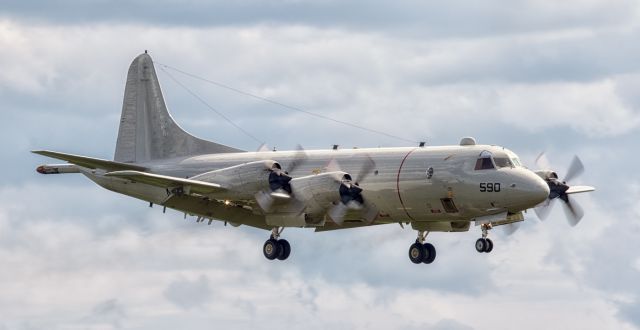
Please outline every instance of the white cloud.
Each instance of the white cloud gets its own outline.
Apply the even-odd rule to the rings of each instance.
[[[144,203],[122,199],[87,183],[83,188],[68,189],[63,186],[30,186],[2,190],[0,210],[0,257],[6,265],[0,271],[0,308],[3,312],[2,324],[10,328],[19,327],[26,319],[33,328],[104,327],[170,329],[181,323],[188,328],[216,324],[229,328],[298,326],[352,328],[481,328],[510,329],[515,326],[539,328],[550,322],[586,328],[630,328],[616,319],[616,305],[606,299],[596,290],[584,287],[583,272],[566,272],[560,265],[568,259],[561,251],[586,248],[599,239],[582,234],[590,228],[585,222],[571,233],[567,225],[559,221],[526,226],[508,239],[494,232],[495,251],[490,255],[478,254],[472,249],[478,231],[459,234],[433,234],[429,236],[439,249],[439,259],[430,266],[415,266],[407,261],[406,250],[414,234],[392,225],[365,230],[317,234],[304,230],[289,229],[284,233],[294,247],[291,259],[280,263],[266,261],[259,251],[267,232],[221,226],[218,222],[211,227],[184,221],[180,214],[147,208]],[[69,204],[52,197],[51,191],[96,212],[88,219],[85,211],[68,213]],[[29,206],[18,204],[21,195],[46,202]],[[499,324],[485,315],[487,310],[499,311],[505,316]],[[557,253],[563,257],[550,261],[547,256]],[[554,245],[560,239],[568,240],[567,244]],[[584,221],[596,221],[591,216]]]
[[[589,136],[603,136],[624,134],[637,129],[640,124],[640,112],[624,104],[616,92],[616,84],[612,79],[590,83],[581,84],[575,83],[554,83],[537,86],[505,86],[503,90],[498,90],[498,106],[501,118],[505,118],[506,123],[512,123],[523,129],[541,130],[549,128],[558,128],[567,126]]]
[[[476,39],[422,40],[338,29],[321,29],[304,26],[269,26],[203,28],[93,25],[71,26],[28,25],[17,21],[3,20],[0,43],[12,51],[4,53],[0,66],[6,73],[0,80],[0,86],[21,96],[6,97],[6,107],[15,111],[22,107],[38,116],[29,129],[43,131],[37,123],[46,121],[50,137],[65,139],[69,120],[84,120],[74,124],[81,129],[98,116],[105,122],[101,137],[114,139],[127,65],[132,58],[144,49],[150,49],[155,60],[285,103],[415,140],[427,138],[452,142],[470,133],[486,135],[493,134],[492,127],[501,125],[533,135],[549,130],[556,131],[569,130],[588,137],[625,135],[638,129],[640,104],[629,91],[634,85],[635,60],[640,50],[631,49],[621,58],[611,41],[609,49],[602,49],[602,41],[611,39],[626,43],[636,39],[636,32],[580,33],[552,32]],[[407,143],[322,121],[315,125],[316,119],[193,80],[173,71],[169,71],[229,116],[269,144],[281,148],[291,148],[296,144],[324,146],[345,140],[360,146],[395,145]],[[242,135],[171,81],[165,73],[158,70],[172,114],[188,129],[204,137],[251,150],[257,148],[256,142]],[[396,118],[404,125],[389,125],[389,114]],[[15,113],[23,128],[27,114]],[[43,109],[56,114],[43,117]],[[456,117],[456,126],[445,125]],[[298,141],[289,142],[291,136],[298,136]],[[617,75],[623,70],[631,70],[629,74]],[[29,134],[34,140],[43,134]],[[618,60],[606,61],[612,55]],[[326,135],[328,129],[336,134]],[[89,135],[91,130],[78,134]]]
[[[637,185],[621,195],[636,159],[627,151],[637,135],[639,122],[637,30],[628,22],[635,5],[592,1],[573,11],[575,3],[522,2],[521,7],[546,16],[505,16],[508,21],[465,38],[465,33],[409,35],[393,29],[320,28],[311,24],[266,24],[203,26],[94,23],[63,25],[7,19],[0,20],[0,106],[7,110],[0,136],[8,145],[3,157],[6,174],[0,190],[0,328],[154,328],[291,328],[490,328],[494,329],[539,328],[554,324],[567,327],[632,329],[640,323],[636,305],[640,295],[635,281],[640,267],[636,246],[638,227]],[[461,135],[478,135],[480,142],[519,144],[532,159],[539,144],[552,144],[564,165],[570,150],[586,155],[585,183],[599,183],[597,195],[578,199],[588,212],[582,223],[573,229],[564,223],[559,208],[545,224],[531,218],[510,238],[492,232],[497,247],[491,255],[479,255],[472,249],[479,232],[429,235],[438,249],[438,260],[428,267],[409,264],[405,252],[416,234],[393,226],[320,234],[292,229],[284,232],[294,247],[291,258],[283,263],[267,262],[259,251],[267,233],[245,228],[197,225],[172,211],[165,215],[139,202],[97,188],[80,178],[64,176],[34,178],[33,166],[46,160],[27,155],[27,149],[58,145],[66,151],[108,157],[113,150],[126,70],[131,59],[146,48],[160,62],[296,106],[399,135],[455,143]],[[281,148],[297,144],[326,146],[341,141],[359,145],[400,144],[394,141],[325,123],[205,85],[173,73],[256,135]],[[248,149],[256,147],[169,81],[165,73],[159,72],[170,108],[179,122],[198,135]],[[486,313],[501,314],[500,323]]]

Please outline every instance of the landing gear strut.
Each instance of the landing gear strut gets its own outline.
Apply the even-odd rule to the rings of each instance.
[[[475,244],[475,246],[476,250],[480,253],[484,252],[487,253],[491,252],[493,249],[493,243],[491,239],[487,238],[488,234],[488,230],[492,229],[492,225],[489,223],[485,224],[482,224],[481,227],[482,233],[482,237],[477,240]]]
[[[263,253],[266,258],[270,260],[278,259],[279,260],[284,260],[288,258],[291,252],[291,248],[289,242],[284,239],[279,239],[280,235],[285,228],[276,228],[278,227],[272,229],[271,237],[264,243],[263,248]]]
[[[430,243],[425,243],[426,237],[428,233],[424,231],[418,230],[418,236],[414,244],[411,245],[409,249],[409,258],[413,263],[418,264],[423,263],[428,264],[432,263],[435,259],[436,255],[436,251],[434,246]]]

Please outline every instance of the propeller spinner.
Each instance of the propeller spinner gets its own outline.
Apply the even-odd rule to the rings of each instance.
[[[294,171],[299,166],[307,160],[308,156],[302,147],[298,145],[296,153],[293,160],[289,164],[287,171],[283,170],[280,164],[276,162],[271,167],[268,179],[269,187],[270,191],[266,192],[262,191],[256,194],[256,200],[263,210],[268,211],[270,210],[275,198],[280,199],[291,199],[292,190],[290,182],[293,178],[288,174]]]
[[[375,163],[368,154],[354,182],[350,174],[343,175],[339,189],[340,201],[329,210],[328,214],[334,222],[340,225],[344,222],[344,217],[349,210],[356,210],[361,211],[365,220],[369,223],[373,222],[379,211],[372,205],[366,201],[362,195],[363,190],[359,185],[373,170],[375,166]],[[338,167],[336,163],[332,160],[332,166]]]

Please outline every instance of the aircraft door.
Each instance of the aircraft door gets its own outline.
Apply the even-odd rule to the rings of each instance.
[[[455,199],[453,195],[453,188],[449,179],[451,171],[447,169],[447,161],[442,160],[445,156],[433,154],[429,155],[418,149],[407,154],[403,160],[398,172],[397,185],[398,198],[400,202],[404,217],[413,220],[419,220],[440,215],[444,216],[448,213],[456,213]]]

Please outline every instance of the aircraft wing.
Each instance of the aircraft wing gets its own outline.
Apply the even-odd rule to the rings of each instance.
[[[163,188],[170,189],[181,187],[186,193],[208,194],[217,192],[226,191],[221,185],[203,181],[186,179],[175,177],[130,170],[121,171],[109,172],[105,176],[122,178]]]
[[[79,166],[92,169],[103,169],[107,171],[120,171],[125,170],[146,171],[147,168],[137,165],[89,157],[76,155],[57,152],[44,150],[36,150],[31,152],[33,153],[65,161]]]

